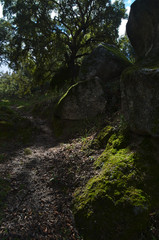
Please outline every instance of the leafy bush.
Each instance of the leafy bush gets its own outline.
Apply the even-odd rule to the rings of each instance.
[[[21,97],[26,95],[30,95],[31,94],[31,90],[33,87],[33,81],[34,80],[30,79],[24,75],[23,75],[21,71],[16,72],[18,73],[11,73],[13,74],[5,73],[1,73],[0,76],[0,97],[9,96],[16,96]]]

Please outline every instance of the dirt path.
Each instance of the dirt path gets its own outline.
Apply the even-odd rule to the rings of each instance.
[[[50,130],[43,121],[38,120],[38,125],[40,126],[41,130],[33,144],[27,149],[22,147],[17,150],[13,150],[6,153],[6,161],[0,162],[0,176],[8,179],[11,186],[9,193],[6,200],[6,206],[3,218],[0,227],[0,240],[17,240],[21,239],[26,240],[41,240],[45,239],[50,240],[73,240],[82,239],[79,235],[76,229],[71,209],[72,195],[76,188],[83,185],[95,172],[92,166],[94,155],[98,153],[84,151],[81,149],[82,143],[81,139],[76,139],[69,143],[62,144],[58,144],[52,135]]]

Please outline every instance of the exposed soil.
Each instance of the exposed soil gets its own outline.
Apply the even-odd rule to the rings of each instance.
[[[0,226],[0,240],[17,240],[21,239],[26,240],[52,240],[72,240],[83,239],[79,235],[75,225],[72,210],[72,202],[74,190],[79,187],[84,185],[95,173],[92,162],[100,153],[100,151],[84,150],[82,138],[78,138],[66,143],[58,143],[50,130],[44,121],[30,119],[41,128],[32,144],[28,147],[19,145],[18,146],[13,142],[3,149],[1,148],[0,153],[5,154],[5,159],[0,164],[0,177],[8,180],[11,187],[5,202],[6,204],[3,217]],[[92,137],[87,138],[91,139]]]

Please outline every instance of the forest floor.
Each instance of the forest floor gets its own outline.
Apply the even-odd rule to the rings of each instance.
[[[21,239],[26,240],[75,240],[82,239],[78,233],[74,221],[72,210],[73,193],[78,187],[82,187],[96,172],[92,164],[95,158],[101,154],[101,150],[89,150],[83,147],[86,142],[91,140],[92,136],[83,137],[76,138],[66,142],[58,142],[49,128],[45,121],[38,119],[34,119],[30,116],[30,120],[39,128],[38,134],[27,147],[22,144],[18,145],[13,141],[5,145],[0,147],[0,177],[8,183],[9,188],[7,196],[5,196],[5,206],[3,214],[0,218],[0,240],[17,240]]]

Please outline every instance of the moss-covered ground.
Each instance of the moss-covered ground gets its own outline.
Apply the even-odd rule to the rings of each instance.
[[[93,140],[91,146],[94,148],[98,148],[96,149],[106,146],[107,143],[113,131],[113,127],[111,126],[107,126],[101,130]]]
[[[155,153],[156,149],[151,138],[139,138],[139,141],[134,141],[131,133],[127,132],[115,131],[114,130],[106,141],[106,148],[94,163],[99,172],[96,176],[89,180],[86,186],[82,189],[76,190],[74,197],[74,211],[76,223],[84,239],[85,240],[103,240],[107,239],[112,240],[126,240],[157,239],[156,232],[152,232],[153,227],[150,221],[150,216],[152,212],[156,212],[159,207],[159,193],[158,189],[159,183],[159,165],[155,157]],[[111,127],[106,127],[97,137],[96,142],[99,144],[102,132],[105,130],[106,137],[110,131]]]

